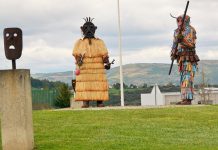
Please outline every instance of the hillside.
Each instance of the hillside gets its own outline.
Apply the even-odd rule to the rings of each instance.
[[[151,84],[155,84],[155,83],[163,85],[168,83],[171,82],[174,84],[179,84],[179,76],[176,70],[177,70],[177,65],[175,64],[173,68],[172,72],[170,76],[168,76],[168,73],[170,65],[169,64],[155,63],[139,63],[135,64],[128,64],[123,66],[123,68],[124,82],[127,84],[131,84],[140,85],[144,83]],[[218,72],[218,60],[204,60],[199,63],[199,70],[197,74],[196,75],[195,81],[196,84],[202,82],[202,66],[203,66],[205,74],[206,79],[205,79],[207,83],[214,84],[218,84],[218,80],[217,76]],[[38,79],[47,79],[51,81],[61,81],[70,84],[73,77],[73,71],[65,71],[67,72],[49,73],[42,73],[32,74],[32,77]],[[107,74],[109,81],[110,85],[119,82],[119,67],[115,67],[108,71],[107,70]]]

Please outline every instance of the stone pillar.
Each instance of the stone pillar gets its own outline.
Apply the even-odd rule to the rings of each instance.
[[[31,89],[30,74],[30,70],[25,70],[0,70],[0,102],[1,118],[2,144],[3,150],[32,150],[34,147],[33,126],[32,115],[32,98]]]

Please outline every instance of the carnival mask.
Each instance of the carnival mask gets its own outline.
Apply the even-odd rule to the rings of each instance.
[[[83,19],[86,21],[82,27],[81,25],[81,29],[83,33],[85,39],[86,38],[94,38],[95,36],[94,37],[95,33],[96,28],[97,30],[97,26],[95,26],[92,22],[92,21],[94,18],[91,19],[90,17],[87,17]]]
[[[22,30],[18,28],[5,28],[3,33],[4,35],[4,45],[6,58],[10,60],[15,60],[20,58],[22,53]]]
[[[182,21],[183,15],[177,16],[179,17],[174,17],[174,16],[170,14],[171,17],[176,19],[178,27],[182,25]],[[187,14],[185,18],[184,26],[188,26],[190,23],[190,18]]]
[[[182,25],[182,17],[179,17],[175,20],[177,20],[177,25],[178,27]]]

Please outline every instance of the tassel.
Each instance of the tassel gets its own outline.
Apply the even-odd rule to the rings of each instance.
[[[80,82],[94,81],[107,81],[107,79],[105,74],[81,74],[78,76],[76,76],[76,80],[77,82],[82,81]]]
[[[88,82],[83,81],[81,82],[76,82],[76,91],[107,91],[109,87],[108,88],[108,84],[106,81],[100,82],[102,81],[89,81],[91,82],[87,81]]]
[[[88,39],[84,39],[82,40],[78,40],[75,45],[73,50],[73,54],[74,56],[78,56],[86,51],[87,51],[86,55],[88,56],[97,57],[101,57],[108,54],[107,48],[106,47],[103,41],[99,39],[90,39],[92,40],[92,44],[90,46],[89,43]]]
[[[108,92],[104,92],[104,91],[101,92],[97,91],[99,92],[93,91],[87,91],[85,92],[76,92],[75,99],[77,101],[92,100],[96,101],[97,100],[107,101],[109,99],[109,95]]]

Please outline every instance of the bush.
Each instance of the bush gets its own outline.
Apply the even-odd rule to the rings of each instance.
[[[64,84],[60,86],[58,90],[59,94],[57,97],[57,98],[55,102],[55,106],[61,108],[70,107],[70,104],[71,92],[70,92],[67,84]]]

